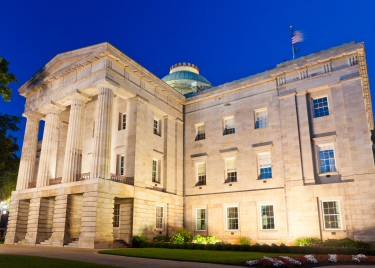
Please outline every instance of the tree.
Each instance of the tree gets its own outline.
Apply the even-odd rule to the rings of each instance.
[[[15,190],[16,187],[18,170],[20,160],[16,153],[19,149],[19,146],[17,144],[17,137],[15,137],[11,134],[20,130],[18,126],[21,122],[21,118],[19,117],[0,113],[0,201],[10,198],[11,192]]]
[[[16,78],[14,74],[8,73],[8,67],[9,62],[4,59],[0,57],[0,94],[6,102],[9,102],[12,94],[12,89],[7,86],[12,82],[19,82]]]

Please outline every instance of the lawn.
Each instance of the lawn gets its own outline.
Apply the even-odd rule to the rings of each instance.
[[[114,268],[115,266],[104,265],[77,261],[68,260],[51,258],[30,256],[16,255],[0,255],[0,261],[1,267],[14,268],[26,268],[24,267],[31,268],[33,267],[38,268],[42,267],[55,268],[65,268],[69,267],[82,268]]]
[[[260,258],[264,256],[270,257],[279,255],[288,256],[293,254],[283,254],[252,252],[230,251],[197,250],[177,249],[155,248],[138,248],[136,249],[129,249],[109,250],[99,251],[98,253],[104,254],[108,254],[126,256],[146,258],[163,259],[182,261],[205,262],[211,263],[228,264],[237,265],[246,262],[246,261]]]

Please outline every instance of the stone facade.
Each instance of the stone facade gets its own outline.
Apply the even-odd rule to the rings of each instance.
[[[342,238],[346,237],[375,242],[374,217],[375,172],[370,130],[374,128],[364,48],[364,44],[349,43],[281,64],[274,69],[215,87],[182,95],[111,45],[105,43],[57,55],[18,90],[26,98],[25,115],[27,120],[17,188],[13,193],[6,244],[67,246],[89,248],[111,248],[116,246],[117,239],[130,244],[134,235],[145,235],[150,239],[157,235],[170,235],[183,226],[196,234],[217,236],[227,242],[236,242],[240,236],[246,236],[259,243],[291,243],[298,237]],[[40,120],[46,121],[39,159],[36,158],[38,145],[37,136]],[[316,109],[317,101],[322,101],[322,110]],[[324,210],[325,206],[336,206],[330,210]]]

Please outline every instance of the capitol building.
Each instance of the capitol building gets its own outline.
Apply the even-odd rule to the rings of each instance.
[[[235,244],[240,237],[250,237],[253,243],[293,244],[295,239],[304,237],[331,238],[349,238],[375,243],[375,171],[371,137],[374,124],[364,44],[351,42],[279,64],[272,69],[214,87],[195,64],[184,62],[173,64],[162,80],[107,42],[60,54],[56,56],[19,88],[19,94],[26,98],[24,115],[27,119],[16,191],[12,192],[8,230],[4,244],[14,244],[90,248],[107,248],[120,247],[131,243],[134,236],[143,235],[150,239],[158,235],[173,235],[177,228],[184,227],[195,235],[216,236],[223,241]],[[38,142],[40,120],[45,121],[42,141]]]

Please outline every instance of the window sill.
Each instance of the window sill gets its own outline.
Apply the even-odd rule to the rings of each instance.
[[[256,128],[254,128],[254,132],[255,131],[265,130],[270,128],[270,126],[266,126],[268,127]]]
[[[226,232],[241,232],[238,230],[226,230]]]
[[[120,229],[120,227],[113,227],[113,229]]]
[[[319,176],[334,175],[338,175],[341,173],[337,172],[334,172],[330,173],[321,173],[317,175]]]
[[[197,185],[193,186],[193,188],[198,187],[206,187],[207,185],[208,184],[204,185]]]
[[[276,228],[275,230],[259,230],[262,232],[277,232]]]
[[[229,136],[237,133],[232,133],[230,134],[223,134],[223,136]]]
[[[161,134],[155,133],[153,134],[160,137],[161,137]]]
[[[263,179],[258,179],[258,181],[263,181],[272,180],[274,178],[267,178]]]
[[[195,142],[204,141],[206,139],[202,139],[200,140],[194,140]]]
[[[225,182],[222,184],[227,184],[238,183],[238,181],[234,181],[236,182]]]

